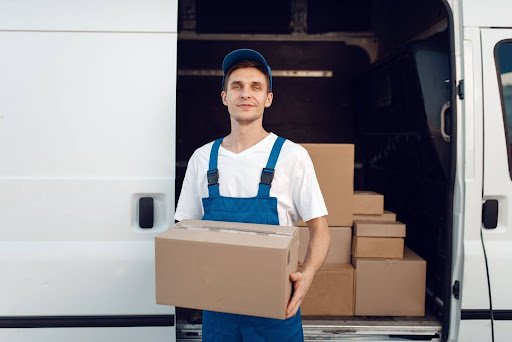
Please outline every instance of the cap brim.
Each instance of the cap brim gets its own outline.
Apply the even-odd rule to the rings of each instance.
[[[225,75],[236,63],[244,60],[257,62],[268,68],[268,64],[262,55],[256,51],[251,49],[239,49],[229,53],[224,59],[222,64],[222,68]]]
[[[224,76],[222,82],[224,87],[224,80],[225,76],[234,65],[241,61],[252,61],[260,64],[264,66],[270,79],[270,92],[272,89],[272,74],[271,69],[264,57],[258,52],[254,50],[250,49],[240,49],[230,52],[224,59],[222,65],[223,72]]]

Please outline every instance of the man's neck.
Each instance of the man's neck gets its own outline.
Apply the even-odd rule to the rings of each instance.
[[[231,133],[224,138],[222,145],[224,148],[234,153],[239,153],[255,145],[261,141],[269,135],[269,132],[265,131],[261,124],[257,125],[232,125]]]

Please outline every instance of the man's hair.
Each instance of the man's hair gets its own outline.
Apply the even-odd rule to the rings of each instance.
[[[228,85],[228,81],[230,76],[235,70],[243,68],[248,68],[250,67],[255,68],[263,73],[265,76],[267,88],[267,93],[270,93],[270,77],[266,68],[262,64],[252,61],[251,61],[244,60],[239,62],[232,66],[226,74],[225,77],[226,82],[224,84],[224,89],[223,89],[225,92]]]

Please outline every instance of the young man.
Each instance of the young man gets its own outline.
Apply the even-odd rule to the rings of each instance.
[[[281,320],[206,311],[203,312],[203,341],[303,341],[303,333],[299,307],[313,280],[315,274],[322,264],[329,248],[330,236],[325,216],[327,212],[310,157],[305,149],[299,145],[268,132],[263,128],[262,123],[264,109],[271,106],[273,98],[271,69],[262,55],[251,49],[241,49],[230,52],[225,58],[222,65],[224,75],[221,96],[223,104],[227,107],[230,117],[231,133],[196,150],[189,161],[175,216],[175,220],[198,219],[282,225],[295,225],[299,219],[306,221],[310,231],[310,242],[302,270],[291,274],[290,278],[294,285],[294,294],[287,307],[287,319]]]

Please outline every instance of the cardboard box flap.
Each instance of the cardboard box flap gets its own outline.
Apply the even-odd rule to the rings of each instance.
[[[373,191],[369,190],[357,190],[353,192],[355,195],[372,196],[383,196],[383,195]]]
[[[287,248],[295,238],[291,236],[266,234],[252,234],[245,232],[241,232],[233,230],[228,230],[190,229],[182,227],[174,227],[156,236],[156,239],[165,240],[178,240],[191,243],[204,243],[224,245],[239,246],[279,249]]]
[[[406,227],[404,223],[398,222],[379,222],[360,220],[354,220],[354,235],[358,236],[377,237],[406,237]]]
[[[363,220],[367,221],[386,222],[392,222],[396,221],[396,214],[392,212],[384,210],[384,213],[381,215],[360,214],[354,214],[353,216],[353,220]]]
[[[219,221],[195,220],[187,219],[176,223],[175,227],[180,228],[201,230],[219,231],[223,230],[230,231],[244,232],[258,234],[270,235],[295,236],[298,227],[293,227],[274,225],[257,224]]]

